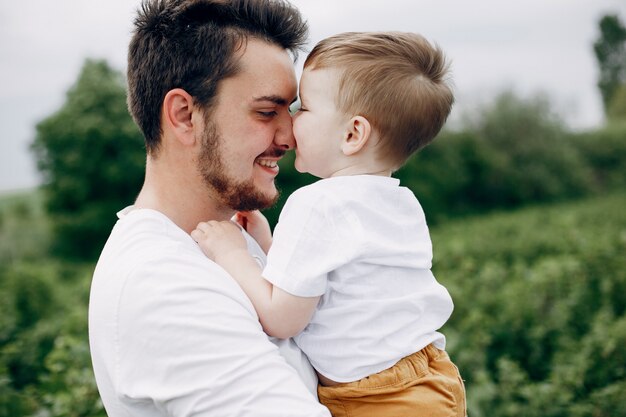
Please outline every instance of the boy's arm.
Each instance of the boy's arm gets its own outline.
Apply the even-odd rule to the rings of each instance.
[[[192,237],[196,240],[206,255],[227,271],[238,283],[251,301],[259,317],[264,330],[268,335],[280,338],[286,338],[294,336],[304,329],[310,320],[320,297],[300,297],[294,296],[274,286],[262,277],[260,267],[248,252],[245,240],[236,226],[230,222],[218,222],[213,221],[206,223],[200,223],[192,233]]]
[[[292,295],[274,286],[262,277],[260,268],[257,263],[246,250],[242,249],[238,251],[230,251],[216,257],[215,262],[224,268],[238,283],[252,302],[265,332],[269,335],[280,338],[289,338],[301,332],[310,320],[320,297],[300,297]]]

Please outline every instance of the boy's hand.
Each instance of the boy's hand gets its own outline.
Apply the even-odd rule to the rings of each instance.
[[[244,237],[238,227],[230,221],[210,221],[208,222],[201,222],[191,233],[192,238],[197,242],[206,256],[221,265],[220,260],[228,257],[232,254],[235,254],[242,249],[247,255],[247,244]]]
[[[247,212],[238,212],[232,219],[242,226],[257,242],[263,251],[267,254],[272,243],[272,236],[269,223],[263,214],[259,210]]]

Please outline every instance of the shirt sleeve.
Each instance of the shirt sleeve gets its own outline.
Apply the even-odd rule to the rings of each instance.
[[[308,189],[300,189],[291,195],[285,205],[275,228],[272,246],[268,254],[267,264],[263,272],[263,277],[281,289],[293,295],[303,297],[315,297],[325,293],[329,274],[338,267],[351,261],[354,251],[353,245],[345,244],[342,231],[345,226],[341,220],[340,208],[333,206],[331,197],[322,193],[312,192]]]
[[[130,404],[153,404],[155,415],[180,416],[268,416],[309,416],[330,417],[328,411],[318,403],[299,378],[295,370],[279,355],[277,347],[268,340],[247,300],[238,293],[240,289],[221,269],[209,261],[176,254],[175,264],[163,259],[156,261],[150,266],[134,273],[123,291],[118,311],[116,390]]]

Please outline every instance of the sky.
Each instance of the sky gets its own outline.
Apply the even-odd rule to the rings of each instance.
[[[592,46],[599,35],[598,21],[605,14],[618,14],[622,22],[626,24],[626,0],[529,0],[513,2],[497,0],[375,0],[292,0],[309,23],[311,46],[321,39],[340,32],[393,30],[417,32],[442,48],[452,63],[452,76],[457,100],[450,119],[452,124],[464,113],[488,103],[498,93],[508,89],[525,98],[542,92],[549,96],[554,108],[573,129],[594,129],[603,123],[601,99],[597,87],[598,70]],[[33,187],[41,182],[34,156],[28,149],[35,136],[35,125],[62,107],[66,92],[75,82],[85,58],[106,59],[116,70],[125,71],[127,46],[131,36],[133,16],[141,0],[64,0],[60,2],[45,0],[31,0],[27,2],[2,1],[0,7],[0,193]]]

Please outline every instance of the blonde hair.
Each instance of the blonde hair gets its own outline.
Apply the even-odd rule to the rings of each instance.
[[[447,79],[449,66],[440,48],[433,46],[423,37],[415,33],[395,32],[347,32],[330,37],[319,42],[307,57],[303,68],[310,70],[332,68],[342,70],[336,100],[337,108],[348,115],[360,115],[368,119],[380,136],[380,155],[393,164],[394,169],[399,168],[409,156],[432,141],[440,131],[450,113],[454,98],[452,90]]]

